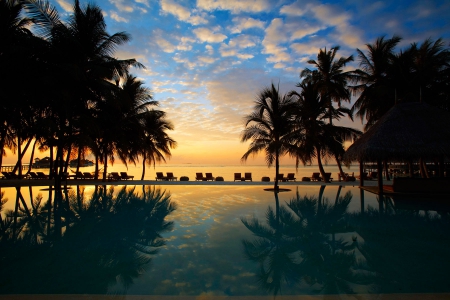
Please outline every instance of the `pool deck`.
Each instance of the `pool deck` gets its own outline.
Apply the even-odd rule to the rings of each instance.
[[[193,186],[197,185],[226,186],[273,186],[275,182],[249,181],[172,181],[139,180],[130,180],[108,181],[83,179],[70,179],[61,183],[64,185],[70,186],[83,185],[165,185],[180,185]],[[0,187],[11,187],[34,186],[54,186],[54,180],[38,179],[4,179],[0,181]],[[279,182],[280,187],[286,186],[309,185],[351,186],[359,186],[359,181],[349,182],[337,181],[333,181],[329,183],[326,183],[318,181],[309,182],[299,181],[293,181],[289,182]],[[373,181],[367,180],[369,181],[364,181],[364,186],[377,186],[377,181],[373,180]],[[385,181],[385,184],[392,184],[392,181]]]

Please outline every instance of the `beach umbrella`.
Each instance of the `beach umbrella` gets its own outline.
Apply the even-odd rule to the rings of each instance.
[[[414,102],[410,103],[399,103],[394,106],[382,117],[366,132],[355,141],[347,150],[344,155],[344,162],[349,163],[355,161],[378,161],[379,188],[381,183],[381,187],[380,191],[382,191],[381,173],[380,167],[383,160],[396,160],[403,161],[421,158],[432,158],[450,156],[450,112],[429,105],[425,103]]]

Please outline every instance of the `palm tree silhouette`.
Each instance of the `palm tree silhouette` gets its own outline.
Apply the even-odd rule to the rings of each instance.
[[[317,69],[312,70],[305,68],[300,74],[300,78],[307,82],[314,84],[320,94],[321,99],[328,108],[326,115],[329,120],[329,124],[332,125],[332,121],[335,117],[335,110],[333,107],[333,101],[337,103],[337,104],[340,109],[342,101],[350,101],[350,93],[347,87],[347,83],[353,76],[351,71],[344,72],[344,68],[349,62],[353,61],[353,56],[346,57],[342,57],[336,60],[336,54],[340,47],[338,46],[334,46],[328,52],[326,48],[320,49],[316,60],[309,60],[308,63],[313,65]],[[339,155],[342,154],[338,152],[333,154],[335,158],[342,176],[344,175],[341,166]],[[301,86],[300,82],[297,86]]]
[[[301,89],[300,94],[293,90],[290,95],[296,96],[297,100],[294,112],[295,118],[295,129],[293,133],[299,150],[296,157],[297,167],[300,161],[304,164],[310,163],[315,158],[317,158],[320,173],[326,181],[325,171],[321,159],[344,153],[343,144],[343,140],[354,138],[362,133],[358,130],[347,127],[333,125],[324,121],[330,116],[330,108],[327,101],[320,96],[320,92],[318,86],[309,81],[304,81],[298,85]],[[336,109],[331,107],[331,118],[338,119],[349,111],[345,108],[341,107]]]
[[[354,70],[355,76],[354,80],[360,83],[350,87],[352,91],[360,94],[352,107],[352,112],[356,111],[356,115],[362,119],[366,118],[365,130],[375,123],[381,116],[385,114],[394,103],[394,97],[395,93],[389,75],[389,73],[394,55],[395,48],[402,39],[395,35],[391,38],[386,40],[384,36],[377,38],[373,44],[366,44],[367,50],[367,55],[362,50],[357,49],[359,62],[361,69]]]
[[[246,153],[242,156],[241,160],[246,161],[251,154],[255,155],[261,151],[265,152],[265,158],[266,162],[269,167],[275,164],[275,178],[274,189],[278,190],[279,161],[279,157],[288,153],[294,155],[294,148],[291,133],[293,126],[292,120],[293,98],[289,95],[282,96],[277,88],[272,83],[271,87],[265,88],[258,93],[253,112],[245,117],[245,128],[241,135],[241,142],[252,140]]]

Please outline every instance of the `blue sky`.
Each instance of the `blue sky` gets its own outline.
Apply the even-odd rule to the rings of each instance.
[[[295,88],[301,70],[308,66],[307,61],[316,57],[319,49],[339,45],[338,57],[355,55],[355,63],[348,68],[357,68],[356,48],[365,49],[364,45],[383,35],[390,37],[395,34],[403,38],[399,50],[413,42],[420,43],[427,38],[436,39],[442,37],[448,46],[450,39],[450,1],[344,1],[246,0],[235,1],[225,0],[96,0],[96,4],[103,9],[110,34],[124,30],[133,36],[131,42],[119,48],[115,55],[120,58],[135,58],[146,66],[145,70],[131,70],[152,90],[162,109],[166,111],[175,128],[171,135],[180,145],[173,152],[172,163],[221,163],[240,164],[240,158],[247,148],[247,144],[240,144],[239,137],[244,127],[243,116],[250,112],[256,93],[273,82],[280,85],[282,91],[287,92]],[[51,0],[64,19],[71,10],[73,2],[66,0]],[[343,124],[361,128],[361,122],[344,120]],[[263,163],[263,154],[257,160],[250,159],[249,163]]]

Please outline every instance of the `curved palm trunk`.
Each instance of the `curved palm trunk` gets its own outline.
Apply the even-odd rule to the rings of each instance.
[[[141,180],[144,180],[145,172],[146,156],[145,151],[143,154],[143,168],[141,178]]]
[[[326,180],[325,173],[321,160],[321,155],[320,148],[318,147],[316,147],[317,153],[318,164],[320,173],[321,173],[322,178],[323,178],[325,183],[330,183],[328,182],[330,181]]]
[[[105,148],[104,163],[103,179],[103,181],[106,181],[107,173],[107,152]]]
[[[274,189],[276,192],[279,188],[278,184],[279,170],[279,153],[277,148],[276,152],[275,165],[276,171],[276,175],[274,185]]]
[[[345,173],[343,171],[341,163],[337,155],[335,155],[335,158],[337,165],[338,166],[341,177],[341,178],[345,178],[344,175],[345,177]]]
[[[31,171],[34,157],[35,149],[37,141],[36,139],[33,145],[31,154],[29,164],[28,170],[27,174],[28,173]]]
[[[77,165],[76,172],[79,172],[80,165],[81,159],[82,148],[83,147],[79,146],[78,151],[77,161]],[[95,171],[97,172],[98,170],[96,169]]]

